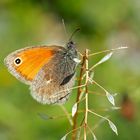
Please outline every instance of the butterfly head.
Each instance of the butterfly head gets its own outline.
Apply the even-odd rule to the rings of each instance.
[[[78,32],[80,29],[81,28],[77,28],[72,34],[69,39],[68,43],[66,45],[67,50],[69,55],[71,55],[72,59],[75,58],[77,58],[77,52],[75,43],[72,41],[72,39],[76,32]]]
[[[67,45],[67,49],[70,50],[75,50],[76,48],[75,44],[72,40],[68,42]]]
[[[75,43],[73,41],[69,41],[66,45],[67,50],[69,55],[74,58],[77,57],[77,52]]]

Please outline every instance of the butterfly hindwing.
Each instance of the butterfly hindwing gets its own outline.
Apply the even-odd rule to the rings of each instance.
[[[64,52],[60,52],[54,56],[46,65],[44,65],[35,78],[31,86],[31,93],[34,98],[38,101],[44,104],[61,103],[63,103],[68,99],[71,89],[74,84],[75,78],[75,71],[76,63],[68,57],[66,57]]]

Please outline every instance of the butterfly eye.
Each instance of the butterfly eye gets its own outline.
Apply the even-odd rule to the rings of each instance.
[[[20,59],[19,57],[14,60],[15,65],[20,65],[22,62],[21,57]]]

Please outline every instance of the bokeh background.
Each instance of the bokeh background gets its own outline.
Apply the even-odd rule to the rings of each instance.
[[[139,132],[140,128],[140,58],[140,1],[138,0],[76,0],[13,0],[0,0],[0,140],[58,140],[71,129],[69,122],[66,117],[58,117],[63,114],[64,114],[63,109],[56,105],[42,105],[33,100],[29,93],[29,87],[20,82],[10,75],[3,63],[3,59],[12,51],[28,46],[51,44],[65,45],[67,38],[62,23],[62,19],[64,19],[68,37],[77,27],[81,27],[81,31],[75,35],[74,40],[76,42],[78,50],[82,53],[87,47],[92,53],[103,50],[123,46],[127,46],[130,48],[126,50],[117,51],[109,61],[101,65],[95,69],[95,74],[94,79],[104,87],[111,93],[119,93],[115,97],[117,106],[122,106],[123,110],[111,110],[111,105],[107,100],[102,90],[95,86],[91,87],[95,94],[90,94],[90,107],[100,114],[105,116],[109,115],[111,120],[117,125],[119,135],[117,136],[113,133],[106,122],[99,124],[99,118],[95,116],[89,117],[90,127],[98,126],[94,131],[98,140],[133,140],[131,139],[140,140],[140,134]],[[72,105],[75,103],[76,95],[76,91],[73,91],[71,96],[67,103],[64,105],[68,112],[71,112]],[[97,55],[90,58],[90,66],[96,63],[103,55]],[[56,119],[47,120],[47,116],[56,116]],[[41,116],[38,114],[46,114],[46,116]],[[89,135],[88,140],[93,138]],[[72,137],[68,137],[69,140]]]

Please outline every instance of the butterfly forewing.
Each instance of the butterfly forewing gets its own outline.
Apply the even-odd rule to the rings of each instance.
[[[8,55],[5,59],[5,63],[8,68],[10,73],[16,77],[18,79],[27,84],[31,84],[33,80],[37,74],[44,65],[50,61],[50,59],[63,47],[55,46],[41,46],[37,47],[30,47],[19,50],[16,51]],[[20,59],[21,63],[20,65],[16,65],[14,61],[16,60],[16,58]]]

